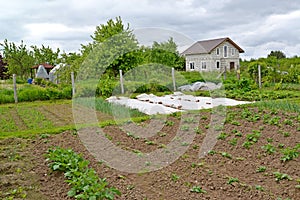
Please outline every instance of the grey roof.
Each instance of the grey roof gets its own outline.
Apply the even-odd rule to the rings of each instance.
[[[183,55],[198,54],[204,54],[211,53],[211,51],[221,44],[226,41],[230,43],[234,46],[239,50],[239,53],[244,53],[244,50],[241,48],[229,38],[227,37],[225,38],[221,38],[208,40],[198,41],[191,46],[183,52],[182,53]]]

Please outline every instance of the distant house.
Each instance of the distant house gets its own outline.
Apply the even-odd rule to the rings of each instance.
[[[183,52],[181,53],[186,59],[186,71],[213,71],[217,70],[221,71],[228,70],[236,70],[239,65],[239,54],[245,51],[235,43],[229,38],[223,38],[208,40],[199,41],[195,43]]]

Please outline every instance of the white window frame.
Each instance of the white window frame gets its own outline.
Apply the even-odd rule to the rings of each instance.
[[[231,48],[231,56],[234,56],[235,54],[235,49],[233,48]]]
[[[228,47],[226,44],[223,48],[223,54],[224,58],[227,58],[228,56]]]
[[[206,70],[207,69],[207,65],[206,61],[201,61],[201,68],[202,70]]]
[[[216,62],[216,63],[215,67],[216,65],[216,69],[220,69],[220,61],[218,59]],[[219,62],[219,66],[218,68],[218,64]]]
[[[220,48],[218,48],[220,47],[216,48],[216,55],[219,56],[220,54]]]
[[[189,63],[189,69],[191,70],[195,70],[195,63],[191,61]]]

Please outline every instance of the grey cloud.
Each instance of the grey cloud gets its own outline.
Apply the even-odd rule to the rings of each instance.
[[[300,28],[296,19],[289,21],[284,21],[281,25],[274,29],[267,23],[271,15],[286,14],[300,9],[300,2],[293,0],[251,0],[188,0],[184,1],[180,0],[103,0],[99,1],[95,0],[87,0],[83,1],[77,0],[50,0],[46,1],[35,0],[29,1],[19,2],[16,6],[12,3],[8,4],[4,10],[15,10],[0,14],[0,23],[1,29],[0,42],[6,38],[10,40],[17,41],[28,37],[29,33],[24,28],[26,24],[35,23],[51,23],[62,24],[67,27],[74,28],[95,27],[100,24],[105,23],[108,19],[121,16],[124,23],[130,23],[130,27],[133,29],[144,27],[154,27],[172,29],[186,35],[194,40],[200,40],[226,36],[230,37],[244,48],[248,57],[259,53],[256,47],[259,46],[261,50],[271,48],[276,41],[284,44],[287,51],[296,52],[299,47],[294,45],[300,42],[299,36]],[[93,31],[87,34],[81,31],[68,31],[53,35],[43,35],[42,39],[48,43],[59,43],[65,50],[76,50],[80,48],[80,44],[88,42]],[[279,46],[274,45],[274,48]]]

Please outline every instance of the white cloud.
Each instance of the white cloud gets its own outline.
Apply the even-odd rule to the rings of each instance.
[[[293,56],[295,53],[300,52],[299,45],[294,45],[300,43],[300,22],[300,2],[292,0],[279,1],[269,0],[200,0],[100,0],[48,0],[42,1],[38,0],[24,1],[11,0],[1,5],[0,20],[1,33],[0,38],[0,42],[6,39],[15,42],[22,40],[27,43],[38,45],[45,44],[59,46],[65,50],[76,50],[80,48],[80,44],[84,44],[90,41],[90,35],[92,35],[97,25],[105,23],[109,19],[121,16],[124,23],[130,23],[130,27],[134,29],[143,27],[154,28],[171,29],[179,33],[186,35],[194,40],[200,40],[227,36],[231,38],[245,50],[244,57],[248,58],[255,57],[265,56],[267,52],[276,48],[281,48],[289,56]]]

